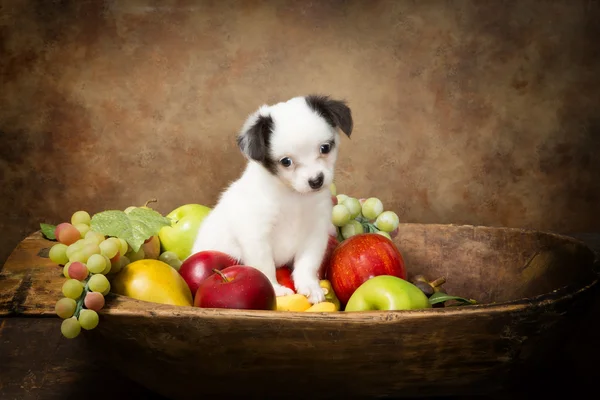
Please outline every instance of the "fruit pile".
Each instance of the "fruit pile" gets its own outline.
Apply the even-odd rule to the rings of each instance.
[[[55,312],[62,319],[61,332],[67,338],[75,338],[84,330],[95,329],[99,323],[99,312],[105,305],[105,296],[112,293],[150,302],[179,306],[305,312],[319,312],[381,310],[403,310],[474,304],[472,300],[446,294],[441,288],[445,278],[430,281],[419,275],[408,281],[404,257],[391,239],[398,234],[399,218],[393,211],[384,211],[383,205],[378,198],[358,199],[341,194],[336,195],[332,184],[332,221],[336,227],[336,235],[330,235],[327,248],[318,273],[319,283],[325,294],[325,301],[312,305],[304,295],[296,293],[292,275],[293,264],[277,267],[277,282],[293,290],[294,294],[277,297],[267,277],[257,269],[239,262],[228,255],[217,251],[206,251],[190,254],[197,230],[211,208],[196,204],[183,205],[164,216],[148,206],[103,211],[93,215],[81,210],[72,214],[70,220],[56,225],[40,224],[42,233],[48,239],[57,242],[49,248],[48,257],[61,268],[66,279],[62,287],[62,297],[56,301]]]

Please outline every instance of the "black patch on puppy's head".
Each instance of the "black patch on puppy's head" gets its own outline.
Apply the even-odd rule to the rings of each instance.
[[[262,164],[267,170],[273,174],[277,174],[276,164],[270,155],[270,141],[274,125],[272,117],[260,115],[252,126],[246,131],[241,134],[237,139],[237,143],[242,152],[248,156],[249,158]]]
[[[320,115],[334,128],[338,127],[350,138],[353,128],[353,121],[351,111],[344,101],[330,99],[328,96],[316,95],[310,95],[305,98],[308,106]]]

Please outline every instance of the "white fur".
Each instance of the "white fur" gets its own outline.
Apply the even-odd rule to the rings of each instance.
[[[293,277],[298,293],[306,295],[311,303],[324,302],[324,293],[319,284],[317,273],[326,250],[331,224],[332,201],[329,186],[334,177],[334,170],[339,144],[339,133],[320,116],[308,107],[303,97],[297,97],[283,103],[261,107],[246,120],[239,135],[244,134],[255,122],[259,115],[270,115],[275,123],[271,139],[271,156],[275,161],[288,156],[294,161],[289,169],[277,164],[277,175],[272,174],[260,164],[248,157],[248,163],[240,178],[231,184],[221,195],[217,204],[203,222],[192,250],[192,254],[204,250],[218,250],[262,271],[272,283],[277,296],[292,294],[291,290],[278,284],[276,278],[276,267],[293,264]],[[311,189],[307,181],[323,172],[324,180],[322,187],[318,190]],[[320,154],[320,145],[332,139],[336,143],[329,154]]]

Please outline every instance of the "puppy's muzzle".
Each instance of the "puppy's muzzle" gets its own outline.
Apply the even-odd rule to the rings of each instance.
[[[323,184],[324,178],[324,177],[323,173],[319,173],[317,176],[317,177],[310,179],[308,181],[310,187],[315,190],[321,188]]]

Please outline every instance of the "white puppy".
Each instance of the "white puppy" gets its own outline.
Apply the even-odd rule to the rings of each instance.
[[[332,202],[329,186],[333,179],[340,138],[337,127],[349,137],[354,127],[351,112],[344,102],[321,96],[292,97],[292,99],[271,106],[263,105],[246,120],[236,141],[249,162],[243,174],[222,193],[217,204],[203,222],[192,250],[192,254],[204,250],[216,250],[228,254],[244,264],[257,268],[269,278],[277,296],[292,294],[291,290],[278,284],[276,278],[276,267],[293,264],[292,276],[298,293],[306,295],[311,303],[324,301],[324,294],[319,282],[317,273],[325,253],[331,225]]]

